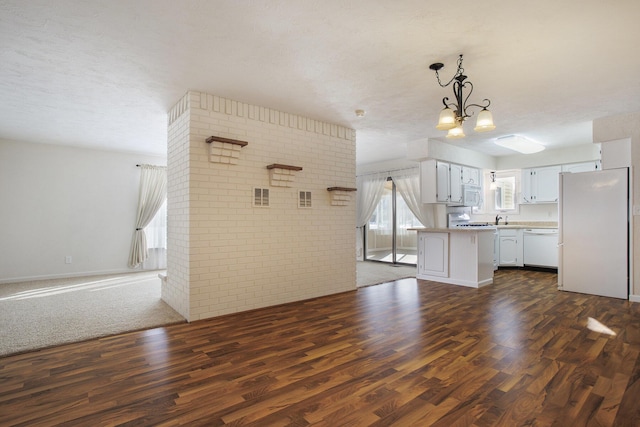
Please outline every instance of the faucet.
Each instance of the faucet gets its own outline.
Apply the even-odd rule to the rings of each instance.
[[[495,220],[495,225],[498,225],[499,224],[499,220],[504,219],[500,216],[498,215],[500,214],[497,214]]]

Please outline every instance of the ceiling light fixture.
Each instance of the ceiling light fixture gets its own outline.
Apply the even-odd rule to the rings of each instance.
[[[524,154],[530,154],[539,152],[545,149],[545,146],[541,144],[518,135],[508,135],[510,136],[501,137],[495,140],[495,144]]]
[[[491,171],[490,174],[490,190],[495,190],[497,187],[498,186],[496,182],[496,173],[495,171]]]
[[[490,99],[483,99],[484,104],[466,104],[473,90],[473,84],[469,81],[465,81],[467,77],[462,66],[463,56],[461,53],[457,62],[457,71],[450,81],[443,85],[440,79],[439,72],[445,65],[441,63],[432,63],[429,68],[435,71],[438,82],[441,87],[446,87],[453,83],[453,90],[456,102],[448,103],[449,97],[443,97],[443,103],[445,107],[440,114],[438,123],[436,127],[439,130],[448,130],[447,138],[460,138],[464,137],[463,124],[466,119],[473,115],[467,110],[471,107],[477,107],[482,109],[478,115],[474,131],[479,132],[491,131],[495,129],[491,112],[487,109],[490,104]],[[469,93],[465,96],[463,94],[463,89],[468,89]]]

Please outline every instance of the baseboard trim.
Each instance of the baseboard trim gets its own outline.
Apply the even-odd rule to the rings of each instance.
[[[117,274],[123,274],[147,271],[148,270],[126,269],[115,269],[113,270],[93,271],[69,273],[52,274],[46,275],[17,277],[5,279],[0,279],[0,284],[16,283],[41,280],[60,279],[75,277],[104,275]]]
[[[629,301],[634,302],[640,302],[640,295],[630,295],[629,297]]]

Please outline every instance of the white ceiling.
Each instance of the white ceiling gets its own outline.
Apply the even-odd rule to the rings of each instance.
[[[497,130],[475,135],[472,121],[465,126],[467,137],[454,143],[493,155],[514,154],[491,143],[496,137],[518,133],[552,147],[591,142],[591,121],[595,118],[640,111],[640,0],[539,0],[535,1],[461,0],[454,2],[427,0],[264,0],[260,1],[184,0],[0,0],[0,138],[166,155],[166,112],[189,88],[350,127],[357,130],[357,160],[358,164],[405,157],[407,142],[424,138],[444,138],[434,127],[444,96],[452,96],[451,88],[440,89],[429,66],[432,62],[444,62],[443,81],[452,78],[458,54],[464,54],[464,70],[475,87],[470,103],[490,98]],[[355,109],[367,110],[364,118],[356,118]]]

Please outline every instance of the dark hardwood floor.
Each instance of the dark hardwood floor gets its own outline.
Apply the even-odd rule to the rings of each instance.
[[[12,356],[0,358],[0,426],[101,425],[309,426],[639,426],[640,418],[640,303],[556,291],[556,275],[548,272],[511,270],[497,272],[494,284],[479,290],[410,279],[364,288],[358,291],[203,321],[131,333]]]

